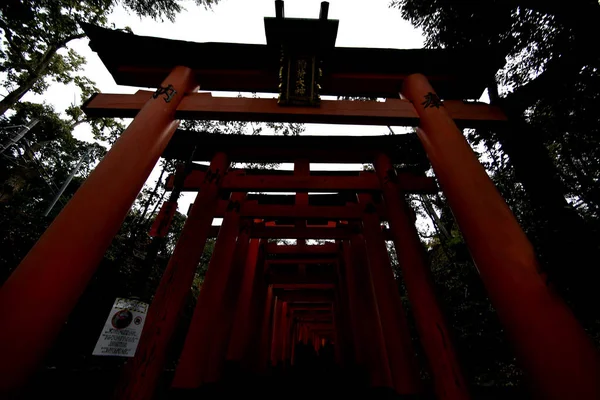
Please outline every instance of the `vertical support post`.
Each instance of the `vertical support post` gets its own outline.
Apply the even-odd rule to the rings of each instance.
[[[353,363],[354,359],[354,353],[353,344],[354,338],[350,312],[348,287],[346,275],[347,275],[346,266],[342,255],[343,250],[342,243],[338,241],[339,251],[338,260],[336,264],[337,279],[335,316],[336,340],[336,348],[339,348],[341,365],[349,365]]]
[[[437,399],[461,399],[465,400],[469,398],[467,387],[442,313],[436,298],[430,274],[425,260],[422,246],[415,226],[411,217],[411,211],[398,184],[398,176],[388,156],[380,153],[375,160],[375,169],[383,191],[388,219],[397,255],[421,342],[425,352],[432,375]]]
[[[267,367],[270,354],[270,337],[269,333],[273,307],[272,287],[266,283],[264,271],[265,247],[266,240],[263,239],[259,241],[259,247],[256,265],[255,288],[256,296],[253,298],[256,300],[255,309],[255,317],[250,320],[251,334],[243,359],[243,365],[249,370],[258,373],[262,373]]]
[[[577,398],[582,400],[600,398],[600,368],[597,352],[586,334],[564,302],[549,288],[540,269],[532,246],[466,140],[449,115],[425,76],[416,73],[405,80],[401,94],[412,102],[420,118],[418,134],[469,248],[494,306],[522,365],[540,398],[551,399]]]
[[[281,322],[280,335],[281,347],[279,353],[279,360],[284,368],[287,366],[287,358],[289,342],[289,330],[290,324],[289,318],[288,303],[284,302],[282,306],[281,315]]]
[[[258,372],[263,372],[267,367],[270,359],[272,339],[271,328],[273,320],[274,304],[274,299],[272,287],[270,284],[267,288],[267,293],[264,305],[264,307],[259,334],[259,344],[255,367]],[[264,268],[261,262],[260,268]]]
[[[402,307],[400,294],[391,267],[389,258],[378,215],[371,195],[366,193],[358,193],[359,203],[365,207],[365,212],[363,216],[363,231],[365,238],[369,264],[382,325],[394,387],[399,394],[416,394],[422,391],[419,376],[419,370],[411,340],[405,313]]]
[[[184,95],[197,89],[192,71],[185,67],[175,67],[162,84],[172,85],[177,92],[167,104],[162,97],[149,99],[132,122],[16,269],[0,289],[0,319],[5,328],[0,331],[0,394],[16,392],[39,366],[94,273],[110,243],[143,185],[179,124],[174,119],[175,111]]]
[[[227,338],[218,337],[223,334],[221,324],[229,320],[225,308],[229,292],[228,287],[232,273],[234,252],[238,236],[240,232],[240,204],[245,198],[245,193],[238,192],[231,195],[228,207],[218,234],[204,282],[202,286],[172,384],[173,388],[196,388],[212,379],[213,373],[212,369],[219,355],[213,357],[213,352],[218,346],[220,350],[220,341]]]
[[[191,287],[196,269],[200,261],[218,203],[218,192],[223,177],[229,166],[228,157],[223,153],[218,153],[213,157],[209,170],[212,179],[204,181],[192,207],[172,256],[164,273],[150,308],[135,356],[125,367],[115,397],[121,400],[150,400],[153,396],[159,377],[163,371],[168,348]]]
[[[358,314],[358,302],[360,301],[357,294],[354,273],[352,266],[353,260],[349,241],[343,241],[341,245],[342,249],[342,253],[344,270],[345,285],[347,293],[348,305],[348,320],[351,328],[353,340],[352,342],[353,346],[354,359],[357,365],[364,364],[365,360],[362,339],[360,333],[360,325],[361,327],[360,317]]]
[[[290,353],[291,351],[290,358],[290,366],[294,366],[296,344],[298,341],[298,325],[296,319],[295,319],[292,314],[292,319],[291,326],[292,324],[291,332]]]
[[[271,355],[271,363],[273,367],[277,366],[280,359],[281,343],[281,332],[282,310],[283,302],[279,299],[275,297],[275,304],[273,321],[272,328]]]
[[[334,348],[334,352],[335,360],[338,365],[343,365],[344,360],[344,356],[343,352],[342,343],[345,343],[344,335],[347,333],[342,329],[341,315],[340,308],[339,297],[340,296],[336,295],[336,300],[332,303],[331,308],[332,317],[333,333],[335,339]]]
[[[371,274],[368,267],[368,261],[364,238],[362,235],[351,235],[350,244],[351,259],[348,265],[348,275],[351,281],[349,285],[355,296],[351,296],[351,306],[354,312],[355,322],[358,326],[357,349],[362,358],[371,383],[375,387],[393,387],[393,383],[379,311],[377,306]]]
[[[253,340],[253,335],[254,327],[259,324],[261,307],[261,299],[266,293],[264,285],[264,276],[261,269],[258,265],[259,252],[260,248],[260,239],[251,239],[243,273],[243,282],[242,287],[238,301],[236,313],[226,360],[244,364],[250,346],[254,345]]]
[[[250,241],[250,232],[251,220],[243,220],[239,236],[236,245],[228,280],[225,289],[221,295],[221,305],[214,307],[216,311],[213,324],[205,325],[203,329],[208,332],[211,336],[206,342],[207,348],[207,357],[204,362],[206,366],[206,374],[205,382],[216,382],[221,379],[229,345],[237,306],[246,264]],[[218,267],[223,268],[224,264]]]

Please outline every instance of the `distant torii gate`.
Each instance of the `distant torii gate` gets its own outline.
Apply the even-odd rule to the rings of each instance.
[[[194,388],[220,379],[228,361],[260,373],[270,364],[284,367],[294,362],[294,343],[335,343],[337,363],[355,363],[366,368],[371,385],[391,388],[401,395],[422,393],[406,321],[385,245],[386,236],[393,241],[438,398],[467,399],[468,392],[438,304],[405,193],[436,191],[435,184],[423,174],[428,165],[422,154],[423,148],[459,225],[496,310],[538,397],[548,399],[600,399],[598,360],[595,349],[568,308],[547,286],[530,243],[458,128],[503,124],[506,118],[498,108],[482,103],[464,103],[463,98],[478,98],[495,67],[469,55],[440,50],[383,50],[334,47],[338,21],[327,20],[327,6],[323,6],[320,20],[285,19],[280,1],[276,18],[265,18],[268,45],[194,43],[138,36],[88,25],[84,26],[91,44],[119,84],[160,88],[154,93],[142,91],[132,95],[97,94],[83,107],[88,116],[136,117],[0,290],[0,390],[8,394],[21,388],[42,362],[159,157],[187,160],[193,147],[196,161],[210,161],[210,167],[191,171],[183,181],[183,190],[199,191],[153,301],[135,358],[128,365],[118,394],[121,399],[151,399],[164,365],[166,353],[207,238],[218,234],[214,251],[172,385],[176,388]],[[281,121],[418,126],[419,147],[410,135],[375,137],[304,137],[222,136],[178,131],[176,118],[266,121]],[[373,163],[375,171],[352,175],[342,172],[317,173],[309,171],[309,162]],[[230,162],[295,162],[294,174],[230,170]],[[208,93],[195,93],[200,84],[203,89],[280,93],[279,99],[214,98]],[[274,238],[335,240],[321,245],[276,245],[266,240]],[[387,98],[385,102],[320,100],[319,94]],[[251,195],[259,191],[297,193],[292,197]],[[225,217],[218,233],[210,226],[215,216]],[[307,192],[334,192],[338,195],[311,195]],[[381,230],[381,221],[388,221],[390,230]]]

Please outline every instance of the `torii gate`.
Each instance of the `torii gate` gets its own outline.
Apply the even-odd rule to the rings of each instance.
[[[292,362],[293,340],[326,339],[335,342],[337,361],[364,365],[371,385],[391,388],[401,395],[422,393],[407,326],[385,247],[386,234],[393,240],[438,398],[465,399],[469,396],[428,273],[405,193],[432,190],[431,180],[423,176],[423,162],[410,136],[366,137],[222,137],[177,131],[178,119],[204,119],[308,122],[418,126],[417,135],[464,236],[492,302],[538,397],[550,399],[600,399],[598,359],[593,345],[568,308],[547,286],[530,243],[458,128],[503,124],[506,118],[498,107],[461,101],[466,98],[478,98],[495,68],[482,53],[477,55],[441,50],[383,50],[334,47],[338,21],[327,20],[327,3],[323,3],[319,20],[283,18],[283,2],[277,1],[277,17],[265,19],[267,45],[186,42],[146,37],[85,25],[90,43],[119,84],[159,88],[156,92],[140,91],[133,95],[97,94],[83,107],[88,116],[136,117],[0,290],[0,391],[10,394],[22,387],[37,369],[97,267],[105,251],[159,157],[186,159],[195,146],[194,159],[211,162],[206,171],[194,170],[184,179],[183,190],[199,191],[152,304],[136,357],[129,364],[118,394],[121,399],[150,399],[164,364],[166,351],[206,239],[214,233],[211,223],[214,216],[225,216],[173,383],[173,388],[192,388],[221,378],[227,360],[261,372],[270,363],[286,365]],[[373,162],[376,171],[353,176],[340,173],[315,174],[309,171],[309,162]],[[293,176],[228,170],[232,161],[296,162]],[[200,85],[203,89],[280,93],[279,99],[214,98],[208,93],[195,93]],[[325,308],[326,321],[309,323],[297,317],[301,305]],[[385,102],[323,101],[318,95],[384,97]],[[249,191],[296,191],[293,204],[282,198],[253,198]],[[301,238],[296,246],[277,246],[264,241],[269,238]],[[307,192],[337,192],[347,199],[316,198]],[[307,245],[302,239],[334,239],[335,243],[316,246]],[[292,275],[285,275],[273,265],[295,265]],[[328,270],[330,275],[311,278],[309,270]],[[412,172],[396,171],[394,164],[413,166]],[[319,268],[311,269],[311,253],[318,254]],[[389,232],[381,231],[381,220],[389,221]],[[226,204],[219,202],[230,193]]]

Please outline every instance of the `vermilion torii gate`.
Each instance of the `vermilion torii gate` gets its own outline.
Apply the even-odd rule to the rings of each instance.
[[[551,291],[540,271],[531,245],[458,128],[505,123],[501,110],[486,104],[462,102],[466,98],[478,98],[495,67],[472,55],[433,50],[383,50],[334,47],[338,21],[327,20],[327,6],[323,4],[319,20],[284,19],[282,2],[277,2],[277,18],[265,18],[267,45],[193,43],[146,37],[89,26],[84,27],[95,50],[119,84],[159,88],[156,92],[140,91],[133,95],[97,94],[83,107],[88,116],[136,117],[135,119],[0,290],[0,387],[4,394],[16,392],[37,369],[94,272],[110,242],[159,157],[210,161],[210,167],[187,170],[179,189],[199,192],[153,301],[135,358],[128,364],[117,394],[120,399],[150,399],[164,367],[166,353],[207,238],[216,234],[218,239],[172,384],[175,389],[193,389],[221,379],[228,362],[260,374],[270,365],[285,367],[298,361],[297,344],[334,345],[336,364],[362,366],[372,387],[389,387],[399,394],[423,393],[404,313],[384,241],[393,240],[437,397],[449,399],[468,399],[468,392],[432,285],[405,193],[437,191],[435,183],[423,173],[429,166],[422,156],[423,148],[464,236],[491,299],[538,397],[550,399],[600,399],[598,358],[592,344],[565,304]],[[411,135],[376,137],[299,137],[221,136],[177,131],[177,118],[266,121],[287,121],[418,126],[419,147]],[[374,173],[310,172],[310,162],[374,163]],[[294,173],[229,169],[232,162],[294,162]],[[279,92],[279,99],[218,98],[196,90]],[[384,97],[386,102],[321,101],[318,95]],[[298,239],[297,245],[276,245],[267,239]],[[295,196],[256,195],[252,192],[296,192]],[[308,245],[305,239],[333,239],[332,244]],[[217,215],[225,218],[217,233],[210,224]],[[389,222],[389,230],[381,230],[381,221]]]

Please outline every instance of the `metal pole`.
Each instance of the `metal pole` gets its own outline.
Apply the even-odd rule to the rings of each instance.
[[[29,124],[25,126],[12,138],[8,140],[6,144],[3,145],[2,149],[0,149],[0,155],[10,147],[15,144],[24,137],[26,133],[30,131],[39,121],[38,119],[33,119]]]
[[[60,188],[58,192],[53,199],[44,213],[44,216],[48,216],[51,211],[58,201],[74,177],[80,169],[90,154],[91,150],[92,149],[88,149],[88,150],[82,157],[78,163],[68,176],[66,180]]]

